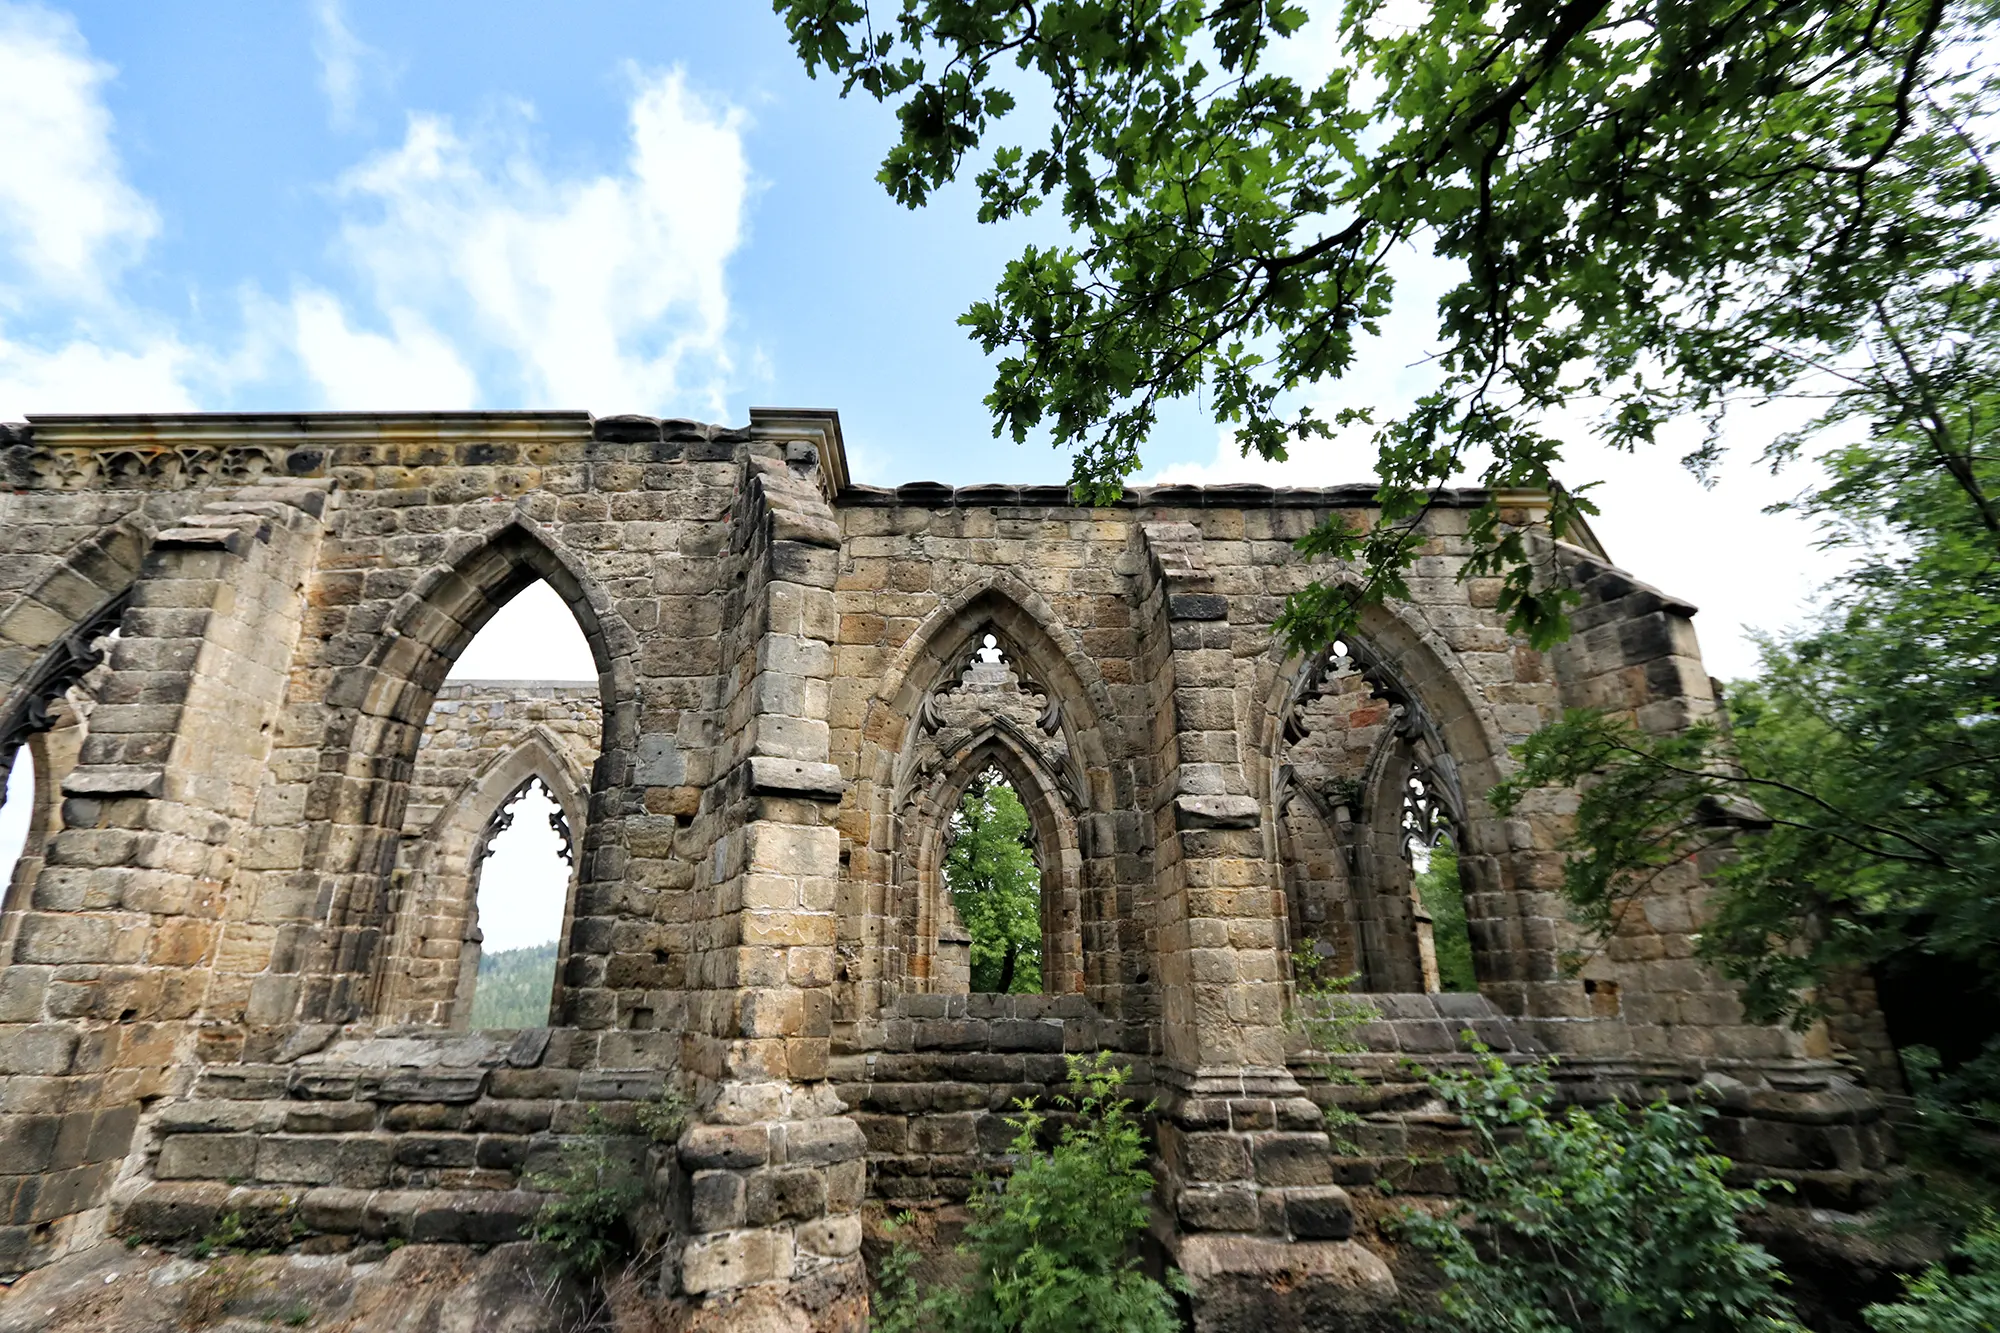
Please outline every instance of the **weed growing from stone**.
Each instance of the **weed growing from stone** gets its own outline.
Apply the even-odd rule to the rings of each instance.
[[[532,1223],[530,1236],[554,1250],[558,1267],[581,1278],[595,1278],[614,1263],[629,1256],[634,1241],[626,1217],[642,1198],[642,1186],[625,1163],[617,1160],[611,1151],[610,1131],[591,1108],[584,1133],[565,1141],[558,1171],[537,1174],[530,1178],[531,1186],[548,1194]]]
[[[239,1247],[249,1238],[249,1231],[239,1213],[232,1211],[218,1218],[209,1231],[196,1241],[193,1250],[194,1258],[205,1260],[217,1253]]]
[[[941,1328],[957,1333],[1052,1333],[1085,1328],[1097,1333],[1173,1333],[1181,1327],[1170,1287],[1141,1273],[1133,1250],[1148,1221],[1153,1180],[1145,1168],[1146,1148],[1129,1100],[1117,1094],[1127,1075],[1104,1051],[1092,1059],[1068,1056],[1068,1073],[1077,1095],[1056,1097],[1056,1105],[1071,1115],[1048,1150],[1040,1146],[1047,1118],[1024,1099],[1010,1121],[1017,1132],[1011,1146],[1015,1167],[1004,1182],[990,1182],[973,1195],[965,1250],[977,1261],[974,1273],[963,1286],[920,1292],[914,1275],[915,1253],[900,1242],[882,1265],[873,1326],[878,1333],[920,1333]]]
[[[684,1094],[669,1082],[656,1097],[639,1105],[636,1112],[637,1123],[655,1142],[665,1144],[676,1142],[687,1127],[690,1116],[690,1107]]]

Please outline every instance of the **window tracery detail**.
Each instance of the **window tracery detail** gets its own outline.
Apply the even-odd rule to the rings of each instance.
[[[493,855],[497,837],[511,827],[516,805],[533,788],[538,787],[553,807],[547,821],[559,839],[557,854],[566,865],[574,865],[573,835],[563,806],[549,785],[539,775],[531,775],[520,783],[500,802],[483,832],[478,855],[481,862]]]
[[[51,646],[24,685],[21,700],[0,725],[0,772],[5,772],[17,749],[32,736],[55,726],[59,719],[53,710],[78,686],[87,694],[95,694],[89,683],[93,672],[104,665],[131,596],[129,590],[112,599]]]
[[[989,735],[999,732],[1041,768],[1073,811],[1082,809],[1085,782],[1068,737],[1060,702],[1052,691],[1029,675],[1018,655],[1009,651],[1000,634],[990,625],[975,634],[956,671],[950,671],[919,707],[917,741],[905,790],[913,793],[928,787],[934,778]]]

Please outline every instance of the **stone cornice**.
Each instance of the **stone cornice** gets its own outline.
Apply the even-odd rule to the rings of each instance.
[[[372,412],[216,413],[83,415],[58,414],[29,416],[26,425],[32,443],[43,448],[255,444],[295,445],[353,439],[589,439],[594,418],[581,411],[469,412]]]
[[[750,413],[752,438],[780,441],[802,440],[812,444],[819,456],[822,491],[831,502],[849,487],[850,481],[838,411],[833,409],[803,409],[752,407]]]

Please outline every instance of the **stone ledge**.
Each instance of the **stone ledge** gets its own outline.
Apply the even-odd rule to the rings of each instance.
[[[1176,826],[1181,829],[1246,829],[1258,827],[1262,817],[1262,807],[1255,797],[1244,795],[1183,795],[1175,796]]]
[[[828,801],[838,801],[844,796],[846,785],[838,767],[832,764],[790,760],[766,756],[754,756],[749,759],[751,789],[756,792],[807,797]]]
[[[1378,488],[1372,484],[1355,484],[1325,488],[1278,488],[1234,483],[1214,486],[1176,485],[1125,489],[1110,506],[1120,508],[1375,508]],[[848,484],[840,488],[836,502],[842,507],[917,507],[1072,508],[1086,510],[1095,507],[1078,501],[1065,485],[978,485],[952,488],[936,482],[915,482],[892,488]],[[1431,495],[1433,508],[1476,508],[1487,502],[1490,493],[1480,488],[1442,488]]]
[[[287,1189],[225,1185],[217,1182],[154,1182],[145,1186],[119,1209],[114,1231],[147,1239],[170,1241],[203,1235],[224,1215],[235,1212],[254,1231],[259,1222],[288,1232],[294,1220],[311,1232],[409,1240],[499,1244],[515,1240],[541,1205],[543,1195],[527,1190],[370,1190],[325,1186]]]
[[[64,778],[61,789],[65,795],[108,797],[140,796],[154,798],[160,797],[164,790],[164,771],[158,768],[135,766],[92,765],[78,767]]]

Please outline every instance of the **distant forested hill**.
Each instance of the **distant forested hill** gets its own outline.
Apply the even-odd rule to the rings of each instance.
[[[470,1025],[473,1029],[538,1027],[547,1025],[557,954],[557,942],[551,941],[545,944],[484,954],[480,961]]]

